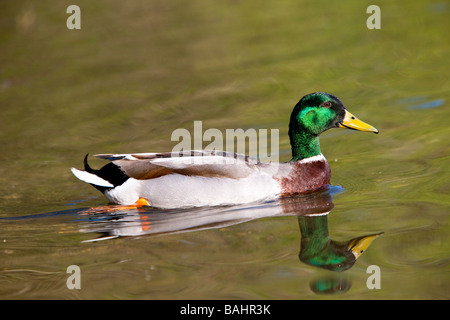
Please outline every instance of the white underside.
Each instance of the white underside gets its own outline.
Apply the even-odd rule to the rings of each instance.
[[[152,206],[162,208],[173,208],[240,204],[263,200],[269,200],[274,199],[279,195],[281,190],[280,186],[270,175],[259,172],[255,173],[245,178],[239,179],[218,178],[194,176],[188,176],[176,174],[172,174],[149,180],[138,180],[131,178],[121,185],[115,188],[105,192],[105,196],[113,203],[126,205],[135,203],[138,198],[144,198],[148,200]]]

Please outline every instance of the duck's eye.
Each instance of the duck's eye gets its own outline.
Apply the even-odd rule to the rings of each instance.
[[[328,101],[327,101],[323,103],[322,106],[327,108],[331,107],[331,103]]]

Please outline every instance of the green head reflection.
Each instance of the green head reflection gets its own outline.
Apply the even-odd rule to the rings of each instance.
[[[371,234],[358,237],[345,241],[337,241],[330,238],[328,226],[328,216],[334,207],[332,200],[332,196],[342,191],[342,188],[333,186],[322,192],[285,199],[282,203],[284,214],[290,214],[297,215],[298,222],[301,234],[299,258],[303,263],[324,269],[339,272],[344,271],[352,267],[360,256],[381,233]],[[321,287],[329,282],[325,282]]]
[[[381,233],[372,234],[344,241],[338,241],[332,240],[329,236],[327,219],[327,215],[319,216],[299,216],[298,221],[301,232],[301,240],[299,257],[301,261],[307,264],[333,271],[344,271],[352,267],[357,259]]]

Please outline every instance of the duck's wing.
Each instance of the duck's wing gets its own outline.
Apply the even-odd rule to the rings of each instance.
[[[103,154],[95,155],[96,157],[109,160],[119,167],[128,176],[137,179],[151,179],[174,173],[190,176],[196,176],[237,179],[246,177],[257,170],[259,162],[254,159],[244,155],[240,154],[221,151],[189,151],[158,153],[113,154]]]

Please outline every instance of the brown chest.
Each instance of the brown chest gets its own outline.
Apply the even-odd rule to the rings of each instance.
[[[295,162],[291,164],[292,167],[288,175],[288,176],[280,178],[281,190],[282,196],[305,193],[309,193],[318,190],[327,186],[330,182],[331,173],[329,165],[326,160],[319,160],[321,161],[305,162]]]

